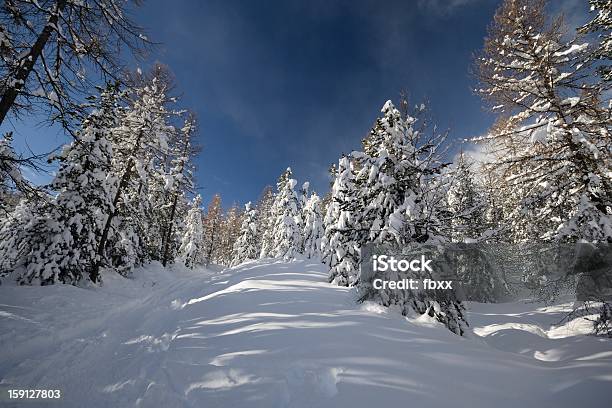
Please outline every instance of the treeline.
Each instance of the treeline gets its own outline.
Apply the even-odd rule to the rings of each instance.
[[[228,267],[238,265],[246,261],[262,258],[278,258],[289,260],[301,254],[309,258],[320,258],[323,230],[323,212],[322,201],[315,191],[309,192],[309,183],[305,182],[300,189],[296,189],[297,183],[289,167],[279,178],[275,193],[270,186],[264,189],[256,205],[246,203],[244,210],[233,204],[225,213],[222,208],[221,197],[216,194],[212,199],[205,213],[200,207],[200,199],[197,197],[188,215],[186,226],[188,233],[183,236],[179,252],[181,260],[188,266],[216,264]]]
[[[56,157],[59,167],[50,185],[23,196],[16,206],[0,217],[0,274],[14,273],[18,282],[25,284],[77,283],[85,279],[94,283],[100,282],[100,268],[111,267],[125,275],[135,266],[156,259],[165,265],[175,259],[189,204],[188,196],[193,187],[193,142],[196,126],[193,115],[175,108],[177,99],[168,95],[170,85],[168,71],[157,65],[149,75],[135,74],[132,79],[133,85],[125,90],[118,84],[109,85],[96,95],[89,98],[90,112],[82,121],[73,141]],[[9,170],[15,179],[22,180],[18,167]],[[5,154],[16,157],[5,138]],[[11,200],[3,201],[6,207]]]
[[[7,0],[0,5],[0,124],[4,126],[12,119],[19,120],[25,117],[47,118],[49,124],[60,125],[72,142],[47,160],[59,165],[51,183],[45,186],[33,185],[22,173],[24,167],[39,169],[46,154],[28,157],[13,150],[13,132],[4,132],[0,141],[0,275],[12,274],[20,284],[100,282],[102,268],[113,268],[126,276],[134,266],[156,259],[165,265],[177,258],[193,191],[193,163],[196,123],[195,116],[179,106],[177,98],[172,95],[173,79],[169,70],[158,63],[150,73],[133,72],[124,65],[121,57],[130,53],[137,58],[144,55],[154,45],[130,17],[137,3],[114,0],[55,1]]]

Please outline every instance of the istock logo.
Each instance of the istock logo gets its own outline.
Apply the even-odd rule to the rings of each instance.
[[[418,272],[433,272],[432,268],[430,267],[431,259],[427,259],[422,254],[420,259],[414,259],[410,260],[402,259],[397,260],[394,256],[380,255],[373,255],[373,270],[376,272],[394,271],[395,272],[405,272],[409,271]]]

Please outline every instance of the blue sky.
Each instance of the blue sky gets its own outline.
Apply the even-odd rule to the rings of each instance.
[[[264,186],[275,183],[277,176],[289,165],[299,182],[307,180],[322,194],[328,190],[327,168],[343,153],[359,148],[361,138],[367,133],[386,99],[397,100],[401,90],[407,91],[413,103],[428,101],[432,115],[441,128],[449,128],[455,151],[459,148],[459,140],[483,134],[493,121],[472,89],[474,82],[469,73],[473,53],[482,46],[487,27],[498,4],[497,0],[332,1],[328,0],[245,1],[227,0],[148,0],[134,14],[134,19],[147,28],[148,36],[159,44],[150,59],[169,65],[174,73],[183,105],[195,111],[199,120],[201,153],[197,160],[197,184],[206,204],[214,193],[220,193],[225,205],[256,200]],[[27,121],[15,124],[19,149],[27,143],[37,152],[62,143],[65,139],[59,131]],[[552,6],[567,11],[571,23],[583,17],[587,9],[587,0],[557,0]]]

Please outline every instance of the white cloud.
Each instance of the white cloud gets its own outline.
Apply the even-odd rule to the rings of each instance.
[[[458,8],[480,2],[482,0],[419,0],[418,4],[420,8],[427,11],[437,15],[445,17],[449,15]]]
[[[495,160],[494,154],[490,151],[490,147],[484,142],[479,143],[466,143],[463,148],[463,153],[472,158],[477,164],[481,164],[490,162]],[[456,156],[455,159],[456,162]]]
[[[552,15],[557,15],[563,13],[565,22],[570,29],[575,29],[583,25],[590,19],[589,12],[589,3],[585,0],[558,0],[554,2],[551,2],[550,6]]]

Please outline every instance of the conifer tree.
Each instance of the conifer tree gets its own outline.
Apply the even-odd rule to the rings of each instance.
[[[12,144],[13,140],[12,132],[8,132],[0,138],[0,219],[5,218],[8,214],[17,204],[19,200],[19,195],[32,190],[31,186],[22,175],[21,166],[28,164],[29,160],[19,157],[13,148]]]
[[[348,156],[343,156],[339,161],[331,194],[331,201],[328,207],[325,219],[325,230],[322,248],[325,254],[325,258],[330,268],[329,281],[340,286],[350,286],[357,283],[360,259],[360,226],[355,222],[360,210],[353,166]]]
[[[71,120],[75,111],[82,111],[83,105],[80,97],[91,92],[92,73],[98,73],[105,80],[120,80],[123,72],[120,56],[124,54],[125,49],[137,55],[151,45],[141,28],[131,21],[128,2],[117,0],[78,1],[58,0],[41,2],[25,0],[8,0],[0,5],[0,19],[3,23],[0,29],[0,48],[2,56],[0,60],[0,124],[4,123],[10,110],[16,114],[43,105],[52,112],[51,119],[59,121],[64,125]]]
[[[230,266],[232,262],[234,245],[239,236],[242,223],[242,214],[237,205],[234,204],[233,206],[229,208],[222,219],[220,231],[220,244],[218,256],[215,260],[218,263],[225,266]]]
[[[222,210],[221,205],[221,198],[219,194],[215,194],[212,199],[208,207],[206,215],[204,217],[204,259],[206,266],[212,262],[216,262],[219,256],[219,249],[221,245]]]
[[[289,167],[278,180],[277,187],[278,191],[274,201],[273,210],[274,223],[273,232],[273,246],[271,254],[275,257],[286,259],[293,259],[300,252],[301,234],[299,227],[301,223],[301,216],[299,212],[299,202],[295,190],[296,180],[292,178],[292,172]]]
[[[145,243],[153,235],[149,230],[154,224],[151,219],[151,201],[149,197],[150,178],[154,172],[159,155],[167,154],[169,141],[175,131],[169,120],[177,114],[168,108],[168,104],[175,100],[167,95],[169,83],[163,79],[163,71],[156,66],[150,78],[144,78],[138,86],[134,88],[129,96],[129,103],[120,119],[120,125],[114,133],[113,148],[114,146],[113,169],[119,180],[113,199],[113,205],[106,217],[98,247],[98,260],[95,266],[96,271],[108,261],[115,267],[121,268],[121,272],[127,274],[133,266],[147,260],[148,254]],[[128,237],[114,232],[130,232]]]
[[[56,283],[76,284],[83,281],[99,282],[100,277],[96,266],[98,262],[98,243],[106,216],[113,208],[113,198],[118,182],[112,171],[113,147],[111,143],[112,133],[117,125],[119,92],[116,86],[109,86],[101,95],[99,106],[84,120],[78,139],[65,148],[60,158],[60,167],[50,187],[58,194],[48,201],[43,201],[44,207],[34,213],[24,208],[33,204],[23,201],[16,210],[12,220],[20,219],[21,224],[9,223],[0,233],[0,253],[16,263],[12,266],[18,269],[17,281],[22,284],[39,284],[44,285]],[[25,213],[33,216],[29,220],[23,219]]]
[[[166,213],[161,245],[162,261],[162,265],[166,266],[169,261],[173,259],[177,244],[175,240],[178,224],[183,217],[185,205],[184,195],[193,189],[193,167],[191,163],[191,157],[193,153],[191,140],[195,129],[195,122],[194,117],[190,115],[185,121],[184,125],[176,135],[170,148],[169,157],[168,156],[170,171],[165,176],[165,182],[164,189],[166,197],[164,208]]]
[[[498,174],[505,203],[504,223],[514,243],[541,241],[556,244],[581,242],[612,243],[612,180],[609,176],[612,168],[612,115],[605,94],[607,85],[596,74],[597,68],[605,81],[610,68],[597,60],[606,54],[605,20],[609,14],[606,3],[593,2],[596,8],[603,3],[603,12],[594,23],[587,24],[581,31],[605,29],[600,47],[594,52],[580,36],[567,38],[561,17],[550,20],[545,12],[546,1],[505,0],[496,12],[482,55],[476,62],[480,85],[478,91],[504,118],[483,140],[494,146],[495,160],[488,164]],[[559,279],[542,279],[547,272],[545,267],[529,274],[537,280],[536,290],[543,293],[542,286],[557,286]],[[560,277],[561,281],[573,279],[568,275]],[[605,303],[600,316],[606,316]],[[535,261],[542,259],[536,254]]]
[[[267,186],[262,193],[256,209],[257,211],[257,245],[259,258],[264,258],[268,256],[273,244],[272,240],[273,226],[272,210],[274,202],[274,194],[271,186]]]
[[[332,191],[332,202],[328,208],[327,218],[336,222],[326,225],[325,244],[331,249],[330,264],[330,280],[340,285],[357,285],[361,300],[375,300],[386,306],[397,305],[405,313],[428,314],[443,323],[454,333],[463,334],[465,330],[464,308],[452,292],[439,296],[426,292],[374,290],[371,284],[373,276],[361,274],[360,266],[362,252],[369,244],[387,244],[402,248],[415,244],[436,244],[450,240],[443,227],[442,213],[445,197],[439,175],[447,164],[441,162],[439,157],[444,135],[433,134],[425,136],[424,127],[416,129],[414,125],[417,120],[406,112],[401,114],[391,102],[387,101],[381,110],[382,114],[367,137],[363,141],[363,150],[342,158],[339,163]],[[419,114],[425,109],[418,107]],[[389,280],[398,277],[389,275]]]
[[[248,260],[253,260],[258,258],[259,254],[257,247],[257,211],[252,207],[250,202],[245,205],[245,209],[240,230],[239,235],[233,246],[233,259],[231,263],[232,267],[238,265]]]
[[[598,45],[594,50],[590,57],[601,63],[597,68],[601,76],[604,81],[612,81],[612,67],[610,63],[612,59],[612,0],[588,0],[591,7],[591,12],[596,12],[597,14],[592,20],[577,30],[582,33],[587,33],[592,32],[597,33],[600,40]]]
[[[304,210],[309,198],[310,183],[307,181],[302,184],[299,192],[298,199],[299,206],[298,207],[299,218],[297,219],[299,231],[303,232],[305,227]],[[303,234],[300,234],[299,253],[304,253],[304,240]]]
[[[308,258],[317,258],[321,256],[321,240],[324,232],[323,227],[323,220],[321,206],[321,201],[318,195],[314,191],[306,202],[303,208],[303,215],[304,225],[302,234],[303,238],[304,255]]]
[[[192,268],[195,266],[203,264],[204,258],[204,232],[201,207],[202,199],[198,193],[193,200],[185,221],[185,230],[181,239],[178,251],[179,257],[187,267]]]
[[[610,149],[612,144],[610,111],[602,103],[602,89],[592,74],[588,45],[575,38],[564,40],[561,19],[548,23],[544,11],[545,1],[506,0],[497,11],[477,67],[481,84],[478,90],[485,99],[495,105],[494,109],[508,116],[503,125],[483,139],[495,145],[497,154],[495,167],[500,171],[505,182],[501,187],[517,198],[518,204],[508,220],[516,240],[538,239],[571,242],[581,239],[598,242],[612,241],[612,182],[608,175],[612,167]]]
[[[485,207],[484,198],[475,180],[474,172],[472,169],[473,163],[469,157],[461,151],[456,160],[456,164],[451,176],[452,178],[447,194],[448,207],[450,212],[452,228],[451,237],[454,242],[466,242],[479,239],[485,231],[484,209]]]

